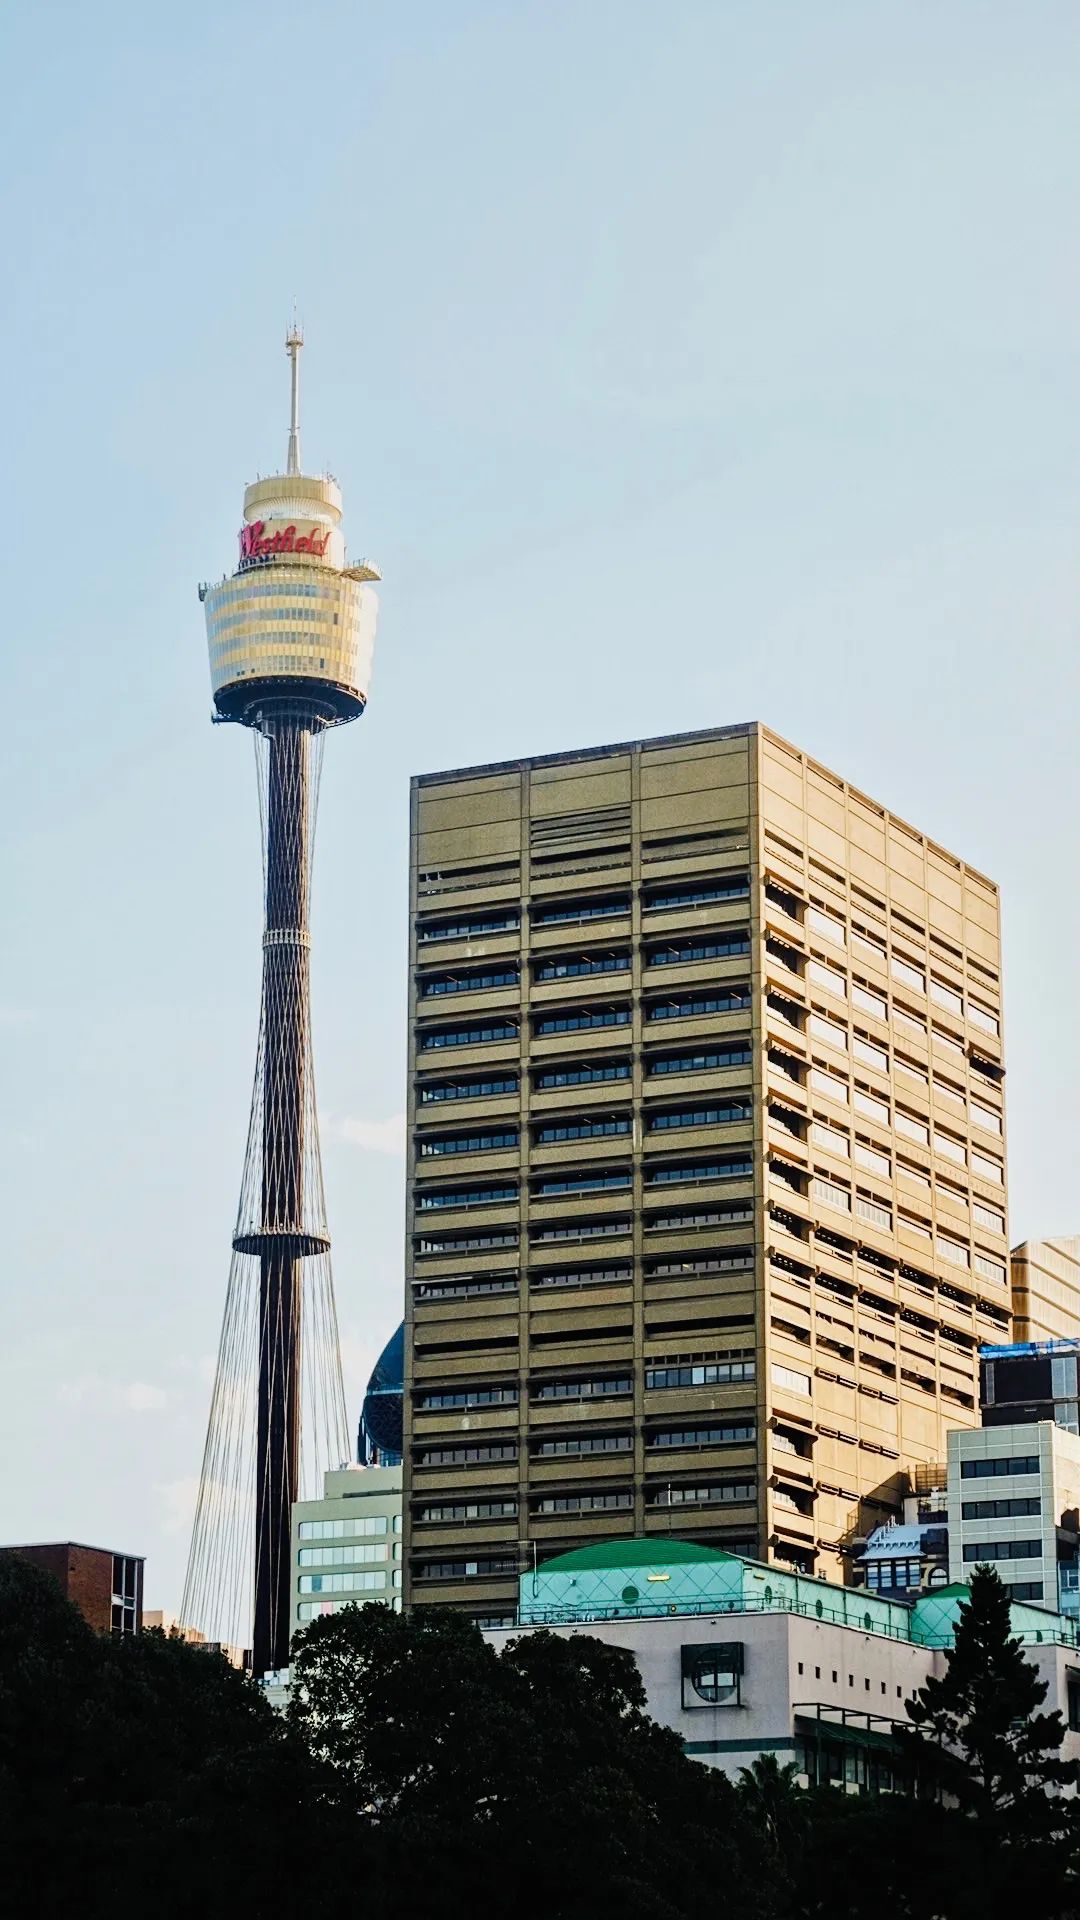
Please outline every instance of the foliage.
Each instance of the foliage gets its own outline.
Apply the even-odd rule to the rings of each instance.
[[[469,1621],[443,1610],[350,1609],[314,1621],[294,1642],[292,1702],[286,1718],[271,1712],[258,1688],[214,1654],[150,1632],[135,1640],[97,1639],[46,1574],[0,1556],[0,1912],[98,1920],[130,1906],[154,1920],[225,1911],[241,1920],[317,1905],[346,1915],[369,1908],[385,1920],[474,1920],[478,1908],[569,1920],[881,1920],[978,1920],[1019,1909],[1040,1920],[1063,1920],[1077,1911],[1072,1802],[1046,1789],[1069,1784],[1077,1770],[1060,1760],[1061,1720],[1040,1712],[1046,1690],[1014,1640],[996,1582],[978,1576],[945,1673],[913,1703],[909,1749],[924,1796],[852,1797],[834,1789],[800,1790],[793,1765],[763,1753],[736,1782],[684,1755],[677,1735],[651,1721],[634,1658],[586,1633],[521,1635],[496,1651]]]

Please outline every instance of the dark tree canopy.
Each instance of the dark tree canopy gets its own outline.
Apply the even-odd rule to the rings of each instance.
[[[401,1615],[377,1604],[320,1618],[295,1639],[293,1700],[285,1718],[270,1711],[259,1689],[217,1655],[155,1633],[118,1641],[94,1636],[48,1575],[15,1560],[0,1560],[0,1912],[104,1920],[129,1909],[156,1920],[225,1913],[240,1920],[317,1907],[345,1920],[362,1911],[390,1920],[473,1920],[479,1910],[560,1920],[963,1920],[1020,1912],[1024,1920],[1068,1920],[1080,1909],[1070,1804],[1045,1789],[1073,1778],[1060,1756],[1060,1721],[1039,1712],[1044,1692],[1009,1632],[997,1593],[978,1581],[945,1677],[929,1685],[914,1710],[913,1754],[949,1747],[958,1797],[920,1770],[936,1798],[853,1799],[832,1789],[801,1791],[787,1763],[763,1753],[737,1782],[685,1756],[677,1735],[651,1721],[633,1657],[586,1633],[521,1635],[496,1652],[471,1622],[440,1609]]]

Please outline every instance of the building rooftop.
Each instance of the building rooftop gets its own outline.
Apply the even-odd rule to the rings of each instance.
[[[739,1558],[727,1552],[691,1542],[655,1537],[598,1541],[545,1561],[541,1570],[544,1574],[577,1570],[638,1566],[659,1566],[670,1564],[734,1562]]]

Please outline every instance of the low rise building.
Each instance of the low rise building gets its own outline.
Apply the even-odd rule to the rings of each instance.
[[[1080,1542],[1080,1437],[1048,1419],[955,1431],[948,1436],[949,1458],[948,1510],[950,1575],[953,1580],[966,1580],[976,1564],[993,1564],[1015,1599],[1077,1615],[1078,1546]]]
[[[399,1608],[401,1583],[402,1467],[348,1466],[325,1474],[323,1499],[294,1503],[292,1524],[293,1594],[291,1634],[321,1614],[334,1612],[347,1605],[381,1601]]]
[[[803,1783],[836,1783],[855,1791],[892,1789],[897,1727],[907,1724],[906,1703],[931,1675],[940,1674],[968,1588],[960,1582],[919,1595],[911,1604],[796,1574],[691,1542],[656,1538],[598,1542],[550,1560],[521,1578],[517,1626],[488,1629],[486,1637],[499,1647],[516,1632],[543,1626],[562,1636],[588,1634],[633,1653],[644,1681],[650,1714],[680,1734],[686,1752],[733,1775],[765,1752],[798,1766]],[[1043,1608],[1016,1602],[1012,1608],[1012,1627],[1048,1685],[1047,1709],[1061,1708],[1071,1729],[1064,1752],[1080,1757],[1080,1637],[1075,1623]]]
[[[143,1592],[144,1558],[71,1541],[0,1548],[0,1553],[17,1556],[41,1568],[56,1580],[67,1599],[72,1602],[95,1631],[119,1636],[139,1632],[143,1624]]]

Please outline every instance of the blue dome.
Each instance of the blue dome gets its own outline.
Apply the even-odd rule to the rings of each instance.
[[[373,1370],[365,1394],[359,1426],[357,1456],[361,1465],[401,1465],[403,1445],[404,1327],[403,1322],[388,1341]]]

